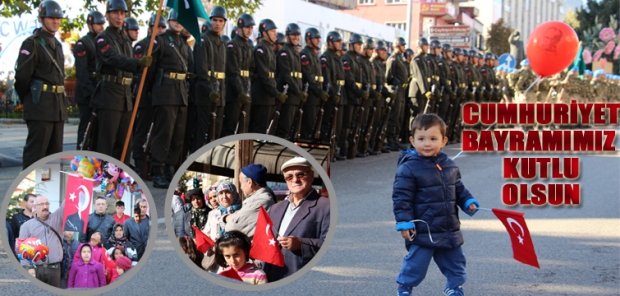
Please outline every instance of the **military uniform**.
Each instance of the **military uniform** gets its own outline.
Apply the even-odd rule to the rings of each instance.
[[[294,118],[297,108],[301,102],[300,94],[302,91],[302,80],[301,65],[299,53],[295,50],[294,46],[287,42],[276,55],[277,63],[277,71],[276,73],[278,90],[283,93],[284,85],[288,85],[288,99],[282,105],[280,118],[276,130],[276,136],[286,139],[289,135],[291,129],[293,125]]]
[[[179,162],[184,140],[189,92],[189,86],[187,81],[189,69],[194,69],[192,52],[185,39],[177,33],[169,29],[156,37],[158,42],[154,46],[152,67],[156,70],[152,87],[152,97],[156,120],[153,128],[152,153],[152,164],[154,168],[159,166],[159,171],[155,173],[161,178],[164,172],[170,174],[165,177],[169,183],[174,172],[174,168]],[[165,172],[166,165],[169,171]],[[158,182],[162,184],[166,182]]]
[[[430,70],[429,69],[427,60],[426,55],[421,52],[413,58],[418,66],[424,80],[424,89],[429,93],[431,89],[432,75],[428,74]],[[428,100],[424,93],[418,90],[416,97],[418,105],[418,109],[423,108],[419,112],[423,112]]]
[[[226,46],[227,50],[226,55],[226,99],[223,125],[221,133],[222,137],[235,134],[238,125],[243,104],[241,94],[249,93],[248,84],[250,81],[250,73],[254,73],[254,63],[252,53],[253,48],[249,44],[245,38],[237,34]],[[249,126],[249,118],[250,114],[246,114],[245,124]],[[242,126],[238,128],[242,131]],[[247,102],[249,105],[251,102]]]
[[[390,146],[394,146],[392,150],[396,150],[398,141],[396,138],[400,133],[400,124],[403,120],[403,111],[408,78],[408,72],[402,60],[402,53],[394,52],[388,59],[386,65],[386,72],[385,76],[387,84],[391,85],[393,91],[395,86],[399,86],[395,101],[391,103],[391,112],[388,124],[388,128],[386,133],[386,137]]]
[[[448,118],[447,114],[450,103],[452,102],[454,103],[452,98],[456,98],[456,95],[453,89],[453,86],[456,80],[454,76],[454,69],[452,68],[451,61],[445,59],[441,56],[437,56],[437,60],[436,61],[439,72],[439,85],[443,90],[442,97],[442,101],[440,102],[437,114],[447,123],[448,122]]]
[[[477,97],[481,91],[481,87],[480,82],[479,73],[477,70],[476,66],[469,62],[464,65],[464,72],[467,78],[468,94],[467,92],[468,101],[476,101]],[[475,94],[474,92],[475,89]]]
[[[434,85],[436,90],[435,91],[440,97],[434,96],[433,101],[432,100],[433,105],[429,105],[428,112],[436,112],[438,108],[437,108],[440,103],[442,94],[441,88],[442,84],[440,79],[440,75],[439,67],[437,63],[437,56],[429,53],[426,57],[427,62],[428,66],[427,68],[428,72],[426,72],[427,78],[430,77],[431,81],[429,86],[429,90],[432,90],[432,86]],[[445,92],[445,87],[443,91]]]
[[[154,120],[154,114],[155,112],[152,103],[152,84],[155,71],[155,67],[148,67],[147,76],[145,79],[136,117],[135,122],[135,127],[132,142],[132,157],[134,158],[136,169],[140,170],[142,166],[141,163],[145,158],[145,153],[144,148],[151,125]],[[151,36],[150,34],[138,42],[134,47],[134,58],[139,59],[146,55],[150,42]],[[137,95],[139,84],[143,71],[138,71],[137,75],[134,79],[134,92]]]
[[[482,94],[483,96],[483,101],[488,102],[494,101],[493,100],[495,88],[495,82],[496,78],[493,70],[490,66],[484,65],[479,69],[481,76],[481,84],[484,89]]]
[[[452,84],[456,84],[453,89],[455,89],[455,99],[451,100],[452,106],[451,112],[448,115],[450,119],[450,125],[448,126],[448,130],[447,137],[452,141],[457,141],[460,135],[454,135],[453,133],[457,124],[461,122],[457,122],[463,105],[467,101],[466,93],[468,88],[467,79],[464,68],[464,64],[454,61],[450,64],[450,68],[453,73],[454,80],[453,80]]]
[[[307,139],[311,138],[314,127],[317,117],[317,113],[320,105],[324,79],[321,72],[321,66],[317,52],[312,48],[307,46],[302,49],[300,54],[301,68],[303,75],[302,81],[304,85],[308,82],[308,97],[303,106],[303,111],[302,122],[300,132],[300,136]]]
[[[226,45],[217,33],[209,29],[201,35],[201,45],[195,43],[193,52],[194,64],[194,72],[196,76],[194,94],[195,92],[196,117],[192,152],[196,151],[206,144],[206,136],[211,130],[210,126],[212,114],[212,108],[215,107],[215,134],[208,136],[214,140],[220,137],[226,100],[226,87],[225,82],[226,60]],[[213,102],[212,96],[219,95],[216,102]]]
[[[347,96],[347,103],[344,107],[343,116],[343,124],[339,142],[341,149],[346,149],[340,151],[342,156],[346,155],[348,159],[355,157],[355,155],[351,155],[347,152],[350,145],[354,145],[353,141],[355,140],[351,132],[357,120],[357,116],[362,116],[359,111],[363,102],[362,95],[364,85],[362,83],[363,75],[361,67],[357,59],[358,54],[350,49],[342,58],[343,67],[345,75],[345,84],[344,88]]]
[[[528,68],[529,69],[524,69],[520,71],[519,78],[515,85],[516,98],[518,103],[532,103],[536,102],[537,98],[535,93],[536,89],[532,89],[526,93],[524,93],[528,88],[536,79],[536,74],[532,70]]]
[[[75,60],[76,77],[77,77],[74,96],[74,100],[79,109],[79,124],[78,128],[77,149],[80,150],[91,115],[92,111],[90,104],[91,97],[97,84],[96,73],[96,48],[95,41],[96,35],[90,31],[78,41],[73,49],[73,53]]]
[[[376,109],[375,114],[375,119],[373,125],[373,132],[371,135],[371,141],[370,146],[373,151],[376,144],[378,133],[380,133],[381,123],[381,119],[385,111],[386,105],[386,98],[390,97],[391,94],[387,87],[385,73],[386,75],[386,66],[382,60],[375,58],[370,60],[373,65],[373,69],[375,76],[375,83],[377,86],[376,92],[380,92],[380,98],[376,100],[375,105],[374,105]]]
[[[41,29],[36,29],[32,36],[28,37],[22,44],[16,64],[15,81],[14,87],[24,107],[24,116],[28,129],[28,134],[23,153],[23,165],[24,169],[43,157],[62,151],[64,126],[64,122],[67,118],[68,101],[64,93],[64,72],[61,71],[64,64],[64,57],[61,44],[53,35]]]
[[[339,142],[343,116],[343,106],[346,102],[346,94],[343,89],[345,82],[344,68],[341,60],[336,51],[328,48],[320,57],[322,75],[324,78],[324,88],[328,82],[331,86],[328,92],[331,99],[326,102],[321,134],[323,139],[329,139],[332,128],[334,131],[334,135]],[[337,113],[333,114],[336,108],[338,108]],[[332,120],[336,126],[332,126]],[[335,120],[331,119],[335,115]],[[340,157],[338,153],[335,157]]]
[[[382,99],[380,93],[378,93],[378,86],[376,81],[374,65],[370,60],[370,58],[364,55],[359,55],[358,59],[363,75],[362,85],[369,89],[369,99],[365,100],[362,105],[364,109],[361,131],[365,133],[360,135],[360,144],[366,141],[370,142],[372,138],[370,137],[366,140],[364,139],[369,120],[373,123],[378,120],[375,105],[377,101]],[[364,154],[369,151],[362,151],[366,148],[359,145],[360,153]]]
[[[254,51],[255,72],[252,77],[252,103],[250,121],[249,132],[254,133],[265,133],[270,123],[271,117],[275,110],[277,87],[275,77],[276,67],[276,58],[272,44],[262,39],[257,45]]]

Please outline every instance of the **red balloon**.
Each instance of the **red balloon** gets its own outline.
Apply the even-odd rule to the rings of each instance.
[[[576,57],[578,52],[579,42],[578,37],[574,29],[564,22],[558,21],[548,21],[536,27],[529,36],[527,46],[527,55],[530,65],[534,72],[543,77],[550,76],[562,71],[572,64]]]

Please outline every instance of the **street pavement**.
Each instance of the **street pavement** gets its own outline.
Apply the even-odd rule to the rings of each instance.
[[[582,185],[582,205],[553,207],[518,206],[509,208],[503,205],[500,197],[501,187],[505,182],[501,177],[503,157],[516,156],[505,153],[463,153],[456,160],[461,170],[463,182],[484,208],[505,208],[524,212],[540,263],[540,270],[513,260],[509,236],[500,221],[490,211],[479,211],[473,218],[461,213],[461,226],[465,239],[463,248],[467,258],[468,280],[463,287],[468,295],[620,295],[620,153],[593,155],[571,154],[581,159],[581,176],[575,181]],[[259,295],[394,295],[396,288],[395,280],[406,252],[403,240],[395,230],[392,209],[391,192],[398,153],[391,153],[372,157],[333,163],[331,173],[339,209],[335,237],[326,254],[310,272],[286,286],[262,292],[251,292]],[[237,295],[249,293],[219,287],[200,277],[185,266],[172,247],[173,242],[167,237],[164,224],[159,224],[154,249],[143,268],[129,282],[106,295],[137,295],[155,291],[153,295],[175,295],[192,293]],[[9,257],[4,253],[0,253],[0,291],[6,296],[20,293],[51,294],[29,282],[8,263]],[[414,295],[441,295],[446,280],[433,262],[425,279],[414,291]],[[20,171],[20,167],[0,168],[0,192],[5,192],[14,178]],[[152,188],[148,181],[160,217],[164,216],[165,190]],[[450,145],[443,149],[451,157],[460,151],[459,145]],[[535,154],[517,154],[521,156],[555,156],[548,153]]]

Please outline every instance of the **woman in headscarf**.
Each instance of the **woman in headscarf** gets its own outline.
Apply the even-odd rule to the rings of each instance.
[[[184,222],[184,233],[190,238],[195,239],[196,235],[194,230],[191,226],[195,226],[199,229],[203,229],[207,223],[208,215],[211,209],[206,205],[204,195],[200,188],[196,188],[188,192],[189,197],[192,206],[190,210],[185,213]]]
[[[108,240],[104,245],[108,255],[112,256],[115,249],[122,248],[126,252],[126,256],[132,261],[132,266],[136,266],[138,262],[138,258],[136,249],[133,245],[124,235],[124,228],[123,224],[118,223],[113,226],[113,233]]]

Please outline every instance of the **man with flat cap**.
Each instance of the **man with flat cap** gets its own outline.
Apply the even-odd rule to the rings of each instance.
[[[285,200],[272,206],[268,213],[273,222],[273,232],[277,234],[277,239],[284,257],[284,267],[280,267],[266,263],[264,267],[269,282],[273,282],[289,276],[304,267],[317,253],[325,240],[330,224],[330,207],[329,200],[318,193],[312,186],[314,178],[314,171],[309,162],[304,157],[295,157],[283,164],[281,168],[290,193]]]
[[[239,176],[241,189],[245,195],[245,199],[240,210],[222,217],[222,221],[226,223],[225,230],[227,232],[234,230],[240,231],[247,235],[251,239],[253,238],[259,211],[261,206],[268,210],[276,203],[275,195],[266,184],[266,178],[267,170],[262,164],[251,164],[241,169]]]

